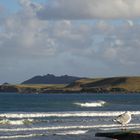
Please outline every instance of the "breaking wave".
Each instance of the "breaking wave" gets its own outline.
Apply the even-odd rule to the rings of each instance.
[[[74,131],[70,130],[72,131],[65,131],[57,133],[55,134],[60,135],[79,135],[84,134],[88,132],[88,130],[72,130]]]
[[[5,125],[24,125],[33,123],[35,121],[33,119],[29,119],[15,120],[4,119],[0,121],[0,124]]]
[[[67,133],[72,134],[72,133],[75,134],[73,133],[78,134],[83,133],[83,134],[87,132],[87,130],[84,129],[91,129],[95,128],[96,129],[117,129],[121,126],[118,124],[101,124],[97,125],[81,125],[65,126],[52,126],[48,127],[50,126],[46,127],[36,127],[30,128],[32,127],[28,128],[30,127],[26,128],[15,128],[11,129],[7,128],[2,129],[1,127],[0,132],[23,132],[28,131],[26,132],[33,131],[39,131],[52,130],[69,130],[71,131],[65,131],[66,132],[65,133],[69,134]],[[133,124],[129,124],[128,123],[127,128],[140,128],[140,124],[135,124],[135,123]],[[76,130],[78,129],[83,129],[85,130]],[[75,130],[71,130],[72,129],[77,129]],[[63,133],[64,131],[63,132],[62,132]]]
[[[0,139],[11,139],[24,138],[37,137],[43,136],[47,136],[49,134],[25,134],[23,135],[18,135],[4,136],[0,136]],[[57,135],[79,135],[84,134],[88,132],[88,130],[68,130],[70,131],[66,131],[55,133]],[[18,132],[18,129],[17,130]]]
[[[94,101],[96,102],[92,102],[78,103],[73,103],[76,105],[83,107],[101,107],[105,105],[107,103],[104,101]]]
[[[37,137],[41,136],[45,136],[45,134],[27,134],[25,135],[19,135],[5,136],[0,136],[0,139],[11,139],[24,138]]]
[[[26,122],[30,121],[28,122],[32,121],[31,122],[33,121],[32,118],[38,118],[53,117],[95,117],[106,116],[104,117],[109,116],[117,116],[121,114],[122,113],[124,113],[124,111],[69,111],[65,112],[56,112],[40,113],[8,113],[0,114],[0,118],[7,118],[5,119],[9,118],[20,119],[22,118],[24,120],[19,120],[24,122],[28,121]],[[131,111],[131,114],[136,115],[140,115],[140,111]],[[29,119],[24,119],[27,118]],[[31,121],[30,119],[31,117]]]

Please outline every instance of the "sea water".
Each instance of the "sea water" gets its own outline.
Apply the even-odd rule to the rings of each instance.
[[[140,129],[140,94],[95,94],[91,93],[79,94],[80,93],[74,94],[27,94],[5,93],[0,93],[0,139],[4,140],[5,139],[28,140],[102,140],[106,138],[96,138],[95,133],[99,132],[114,131],[122,128],[121,126],[112,121],[115,117],[126,111],[130,111],[133,115],[131,122],[128,124],[127,129]]]

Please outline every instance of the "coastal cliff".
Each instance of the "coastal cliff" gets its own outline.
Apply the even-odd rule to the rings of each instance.
[[[87,92],[101,93],[104,92],[122,92],[120,93],[124,92],[125,93],[130,92],[128,93],[133,92],[140,92],[140,77],[113,77],[109,78],[104,78],[88,79],[84,79],[78,80],[73,83],[72,83],[66,87],[71,88],[78,88],[78,87],[82,90],[80,91]]]
[[[140,77],[113,77],[109,78],[87,78],[76,80],[73,82],[69,84],[23,84],[15,85],[5,84],[0,86],[0,92],[8,92],[27,93],[140,93]]]

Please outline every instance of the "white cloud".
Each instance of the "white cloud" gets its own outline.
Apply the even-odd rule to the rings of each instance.
[[[63,20],[63,18],[59,16],[59,11],[58,13],[58,18],[48,12],[49,16],[44,18],[48,18],[55,17],[62,20],[40,20],[35,13],[37,12],[36,7],[41,6],[35,3],[34,2],[32,6],[31,1],[23,0],[21,4],[22,4],[22,9],[16,13],[8,16],[4,18],[0,25],[0,65],[2,68],[0,74],[3,80],[6,76],[5,72],[9,73],[8,79],[14,79],[14,76],[10,77],[11,73],[17,75],[18,73],[17,79],[22,79],[31,75],[53,73],[58,75],[62,74],[66,74],[88,76],[98,76],[131,75],[139,75],[140,63],[139,65],[140,55],[139,56],[140,49],[140,43],[139,39],[140,33],[140,26],[139,22],[132,20],[121,20],[121,23],[117,20],[113,21],[103,19],[94,21],[94,20]],[[66,3],[71,6],[73,5],[72,1],[62,1],[58,0],[57,2],[61,2]],[[55,6],[56,7],[61,7],[60,3],[54,3],[54,10],[56,10]],[[73,18],[77,18],[72,15],[67,17],[68,19]],[[92,0],[97,6],[99,1]],[[84,17],[82,12],[81,14],[80,19],[89,17]],[[75,1],[76,6],[79,4],[79,0]],[[76,8],[75,8],[74,12],[80,11]],[[84,6],[84,0],[81,0],[81,1]],[[91,2],[90,0],[86,0],[86,2]],[[82,6],[77,6],[82,9]],[[57,1],[52,0],[53,3]],[[128,2],[124,0],[123,3]],[[67,16],[67,10],[65,13]],[[50,9],[52,7],[49,5]],[[79,17],[77,12],[78,19]]]
[[[140,1],[138,0],[49,0],[46,5],[42,6],[42,7],[37,13],[39,17],[39,18],[46,19],[96,19],[94,18],[101,19],[122,19],[124,18],[128,19],[139,18],[140,16]]]
[[[128,24],[131,26],[134,26],[134,24],[132,20],[128,20]]]

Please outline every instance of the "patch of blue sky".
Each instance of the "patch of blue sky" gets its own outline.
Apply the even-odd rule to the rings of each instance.
[[[78,26],[82,24],[91,25],[95,25],[99,23],[101,21],[105,22],[106,23],[114,26],[118,26],[122,24],[127,21],[129,20],[114,19],[98,19],[94,18],[96,19],[92,18],[94,19],[90,19],[82,20],[84,19],[78,20],[72,20],[70,21],[75,23],[75,26],[77,23]]]
[[[3,8],[4,6],[5,11],[9,13],[14,13],[20,10],[21,7],[19,3],[19,0],[0,0],[0,4]],[[43,3],[47,3],[48,0],[32,0],[32,2]]]
[[[20,9],[20,5],[19,5],[17,0],[0,0],[0,4],[3,8],[4,6],[5,11],[10,12],[8,13],[13,13],[18,11]]]
[[[32,2],[45,3],[47,3],[48,0],[32,0]]]
[[[125,23],[126,22],[130,22],[128,23],[132,22],[135,23],[140,24],[140,19],[115,19],[117,20],[113,19],[111,20],[108,21],[108,22],[113,25],[116,26],[118,26]]]

